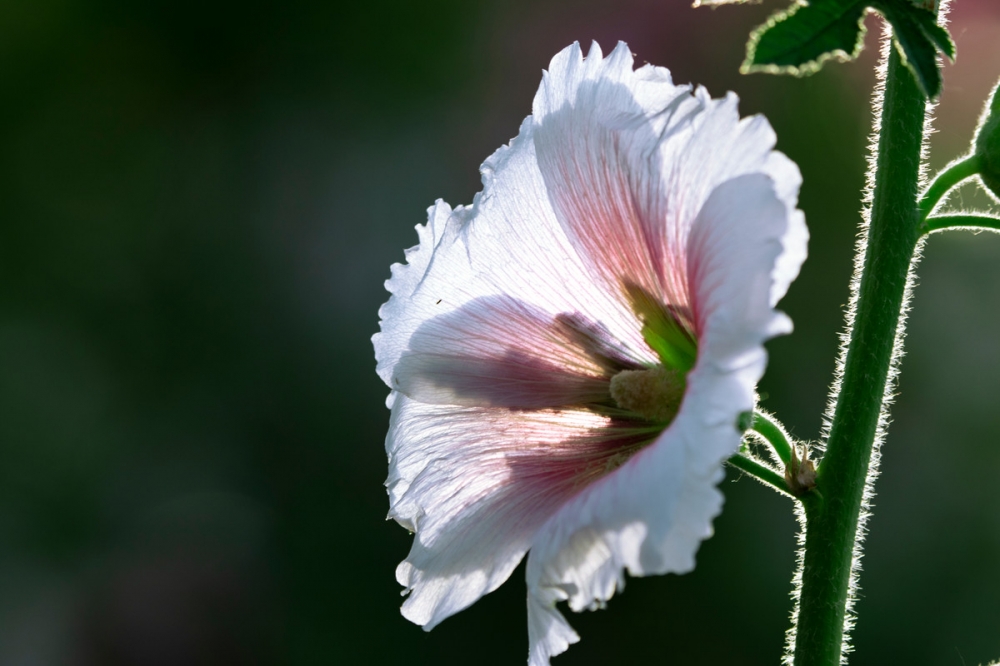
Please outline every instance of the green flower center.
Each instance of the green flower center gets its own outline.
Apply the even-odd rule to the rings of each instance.
[[[612,377],[610,385],[611,396],[620,408],[637,414],[648,420],[661,423],[670,423],[678,412],[685,390],[685,382],[684,375],[674,370],[659,365],[649,369],[639,370],[624,370]]]
[[[678,412],[686,390],[686,375],[694,367],[697,357],[697,344],[687,314],[681,309],[668,306],[646,290],[634,284],[624,284],[625,293],[642,325],[641,333],[646,342],[659,358],[661,363],[647,369],[622,371],[611,378],[610,393],[618,407],[660,424],[669,424]]]

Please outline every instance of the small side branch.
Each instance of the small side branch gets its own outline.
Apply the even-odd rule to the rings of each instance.
[[[782,425],[770,414],[760,411],[755,411],[751,429],[768,443],[782,463],[788,465],[793,458],[793,448],[789,441],[787,433]]]
[[[749,457],[739,454],[735,454],[727,460],[728,464],[738,469],[787,496],[794,497],[791,492],[784,477],[777,471]]]
[[[974,176],[979,173],[980,167],[979,156],[973,155],[952,163],[936,176],[933,181],[921,196],[918,204],[921,220],[926,220],[948,192],[963,181]]]
[[[922,236],[933,232],[947,230],[986,231],[1000,233],[1000,218],[985,214],[957,214],[928,217],[920,224],[920,235]]]

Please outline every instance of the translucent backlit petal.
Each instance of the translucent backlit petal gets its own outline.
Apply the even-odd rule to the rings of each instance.
[[[428,223],[417,228],[421,244],[407,252],[407,265],[396,264],[386,286],[393,296],[380,310],[381,330],[373,339],[380,377],[395,389],[393,374],[402,357],[412,350],[417,331],[431,320],[462,310],[468,313],[479,309],[475,304],[500,299],[533,311],[533,316],[551,319],[584,316],[586,321],[598,323],[619,352],[639,363],[655,363],[656,355],[643,340],[637,315],[616,291],[603,290],[592,269],[578,254],[555,217],[536,161],[532,126],[529,118],[514,141],[491,156],[482,166],[484,188],[471,207],[452,209],[441,201],[429,210]],[[499,330],[495,338],[501,345],[514,344],[517,336],[504,340]]]
[[[565,599],[573,611],[598,608],[624,586],[624,571],[634,576],[668,573],[685,573],[693,568],[698,543],[712,535],[711,520],[721,511],[722,495],[715,487],[722,477],[721,462],[739,447],[740,435],[733,420],[718,417],[733,414],[733,409],[753,407],[752,383],[702,364],[689,375],[688,393],[675,421],[655,442],[632,457],[615,472],[594,482],[562,507],[534,536],[528,560],[529,612],[529,626],[546,630],[530,637],[531,666],[541,666],[566,647],[561,637],[569,627],[554,604]],[[731,399],[726,410],[718,410],[719,389]]]
[[[404,616],[429,629],[448,616],[464,608],[502,583],[522,558],[538,528],[573,495],[617,466],[622,451],[643,446],[657,434],[646,426],[581,410],[529,410],[487,409],[425,404],[400,395],[395,400],[387,445],[390,461],[389,489],[392,517],[416,534],[410,554],[397,570],[398,581],[412,592],[403,607]]]
[[[415,533],[413,548],[396,573],[409,594],[402,613],[427,629],[499,586],[528,551],[529,662],[541,666],[579,639],[555,606],[562,600],[574,611],[600,606],[624,585],[624,576],[688,571],[722,504],[721,463],[739,447],[738,415],[753,408],[754,388],[766,365],[765,339],[790,330],[789,318],[774,310],[805,258],[808,233],[796,202],[801,179],[794,163],[773,150],[775,135],[763,117],[739,118],[734,94],[714,101],[704,89],[673,85],[668,70],[647,66],[633,71],[632,55],[622,43],[605,59],[596,43],[586,58],[575,44],[554,57],[517,137],[482,164],[483,190],[468,208],[436,203],[418,232],[420,242],[386,284],[392,296],[380,311],[381,331],[374,339],[379,374],[390,387],[391,424],[388,439],[390,516]],[[623,411],[610,396],[610,381],[617,373],[663,363],[675,373],[685,396],[668,428]]]
[[[762,343],[765,339],[791,331],[791,321],[784,315],[771,309],[771,300],[777,261],[783,250],[783,239],[793,232],[793,220],[774,191],[771,178],[762,173],[737,177],[722,184],[711,194],[694,222],[689,240],[689,280],[692,286],[693,312],[700,331],[700,349],[715,365],[728,369],[741,367],[764,354]]]
[[[538,161],[556,216],[574,244],[609,290],[625,296],[624,290],[631,285],[664,298],[667,303],[683,305],[684,292],[682,263],[666,242],[675,231],[664,229],[666,202],[658,145],[660,133],[692,111],[698,104],[689,93],[690,87],[674,87],[666,70],[647,67],[634,73],[631,53],[621,44],[604,60],[596,43],[586,59],[576,44],[553,59],[534,101],[535,139]]]
[[[522,409],[536,409],[608,403],[610,378],[621,370],[640,367],[598,323],[588,321],[582,313],[563,313],[553,316],[512,298],[499,296],[473,300],[447,314],[432,318],[420,326],[411,337],[408,351],[403,354],[393,373],[393,388],[413,398],[427,403]]]

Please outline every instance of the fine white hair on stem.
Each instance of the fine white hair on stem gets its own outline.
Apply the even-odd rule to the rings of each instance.
[[[879,142],[889,56],[893,45],[891,25],[883,19],[879,63],[876,69],[876,83],[872,95],[873,129],[870,136],[867,163],[866,183],[863,193],[860,227],[857,238],[853,272],[850,284],[850,295],[845,314],[845,327],[839,336],[840,346],[819,442],[813,445],[812,450],[820,459],[825,450],[825,443],[829,438],[842,385],[847,354],[855,321],[869,233],[879,153]],[[859,588],[858,580],[863,552],[862,547],[875,496],[874,484],[879,472],[881,449],[889,423],[889,408],[894,400],[905,335],[905,326],[916,281],[915,269],[920,260],[924,241],[920,240],[915,248],[907,275],[888,373],[867,472],[853,550],[842,637],[841,664],[847,664],[847,656],[851,652],[850,633],[855,623],[854,606]],[[792,580],[792,600],[791,625],[786,634],[786,646],[782,663],[791,666],[794,662],[795,644],[800,605],[807,525],[804,510],[800,503],[796,503],[796,515],[800,527],[797,539],[799,547],[796,558],[796,570]],[[927,161],[934,103],[928,101],[926,105],[918,175],[918,192],[922,192],[927,183]],[[938,22],[945,26],[949,0],[941,0]]]
[[[791,596],[793,603],[790,626],[786,631],[786,646],[782,664],[792,666],[794,662],[795,642],[800,610],[800,603],[805,553],[806,530],[807,528],[805,511],[801,502],[797,501],[794,504],[794,511],[799,527],[796,537],[797,546],[795,571],[793,575]]]

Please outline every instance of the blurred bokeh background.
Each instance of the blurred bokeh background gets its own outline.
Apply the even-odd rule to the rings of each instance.
[[[770,342],[772,361],[761,388],[770,407],[802,438],[817,437],[843,318],[864,173],[878,22],[869,16],[868,50],[859,63],[830,65],[808,80],[738,75],[747,34],[781,3],[693,10],[687,0],[513,0],[340,3],[316,0],[246,4],[204,1],[4,0],[0,5],[0,665],[520,664],[527,650],[522,570],[501,589],[428,634],[402,619],[393,571],[411,542],[404,529],[386,521],[384,433],[389,419],[370,344],[390,267],[417,238],[413,230],[435,198],[467,204],[479,187],[478,164],[516,132],[550,57],[572,41],[628,42],[638,59],[670,67],[676,81],[703,83],[716,96],[735,90],[744,114],[765,113],[805,177],[801,200],[812,234],[809,260],[782,306],[796,321],[795,335]],[[854,664],[979,664],[1000,655],[1000,295],[1000,236],[956,234],[932,238],[920,269],[900,387],[864,563]],[[787,623],[795,527],[788,501],[732,474],[723,485],[728,504],[691,575],[632,580],[606,611],[571,617],[584,639],[555,664],[776,664]],[[984,98],[1000,72],[1000,6],[991,0],[957,0],[951,17],[959,59],[948,67],[930,161],[939,167],[965,150]]]

